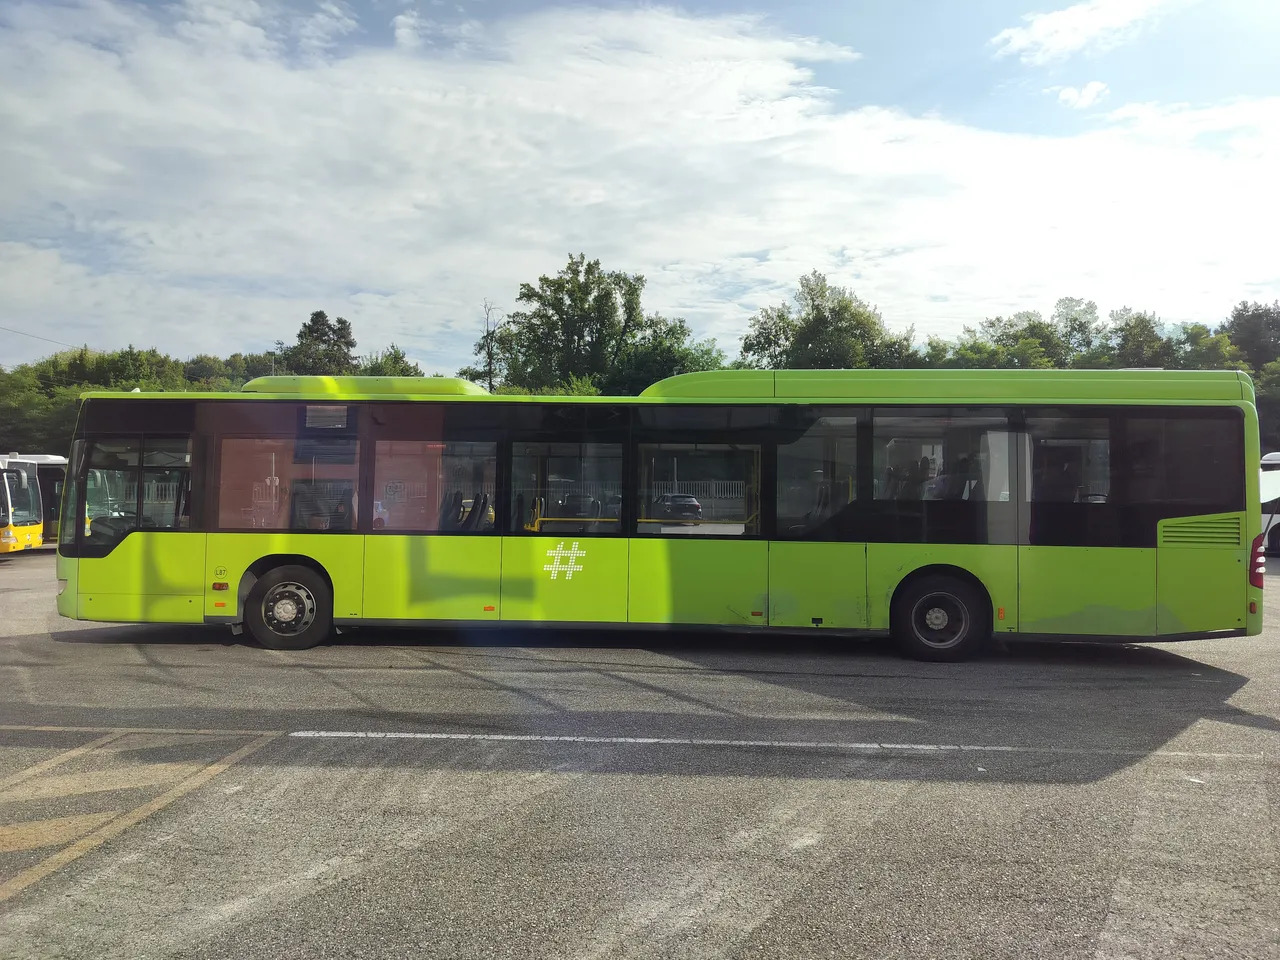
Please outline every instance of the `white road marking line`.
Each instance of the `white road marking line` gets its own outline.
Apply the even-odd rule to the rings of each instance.
[[[1262,753],[1203,752],[1079,748],[1044,746],[889,743],[867,742],[709,739],[703,738],[514,734],[443,732],[405,732],[304,730],[289,733],[292,738],[470,741],[503,742],[531,742],[747,748],[774,748],[783,749],[934,753],[947,752],[1054,754],[1088,756],[1146,756],[1218,759],[1262,759]]]

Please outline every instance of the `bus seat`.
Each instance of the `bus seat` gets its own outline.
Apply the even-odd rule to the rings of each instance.
[[[439,530],[451,530],[456,528],[459,520],[459,514],[463,498],[460,489],[446,494],[441,503],[438,526]]]

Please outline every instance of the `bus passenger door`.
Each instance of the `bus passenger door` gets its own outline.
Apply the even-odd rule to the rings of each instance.
[[[374,621],[497,621],[499,614],[501,543],[496,531],[496,441],[446,438],[443,409],[431,407],[418,410],[386,409],[378,412],[373,469],[371,535],[365,538],[363,617]]]
[[[625,412],[615,407],[528,405],[511,413],[515,438],[511,445],[509,499],[505,506],[508,533],[502,539],[501,620],[557,623],[608,623],[627,622],[628,542],[621,532],[623,445]]]
[[[1021,486],[1023,540],[1019,550],[1019,632],[1068,636],[1155,636],[1156,556],[1153,523],[1149,538],[1142,522],[1126,502],[1130,481],[1119,474],[1125,462],[1117,417],[1067,409],[1026,410],[1026,432],[1022,439],[1024,471]]]
[[[762,527],[760,509],[761,445],[757,443],[703,442],[694,430],[684,435],[677,429],[670,434],[674,439],[638,444],[639,499],[636,520],[637,536],[630,541],[629,618],[631,622],[700,625],[764,626],[768,623],[769,543],[760,537]],[[694,413],[726,421],[708,435],[718,442],[733,434],[731,412],[722,408]],[[642,417],[662,418],[673,411],[640,411]],[[678,417],[675,428],[690,426]]]
[[[867,582],[867,546],[849,520],[857,502],[857,444],[859,412],[848,408],[789,408],[779,411],[776,494],[776,538],[769,546],[769,624],[782,627],[865,629],[868,625]]]
[[[107,621],[167,622],[202,622],[203,614],[206,534],[190,531],[191,476],[191,447],[188,439],[125,438],[95,441],[90,448],[86,482],[85,525],[82,543],[91,555],[79,561],[77,615],[84,619]]]

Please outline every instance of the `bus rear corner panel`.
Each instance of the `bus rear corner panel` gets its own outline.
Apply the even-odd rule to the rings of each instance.
[[[57,610],[60,616],[69,619],[78,619],[78,577],[79,559],[72,557],[66,557],[59,551],[56,557],[57,594],[56,601]]]

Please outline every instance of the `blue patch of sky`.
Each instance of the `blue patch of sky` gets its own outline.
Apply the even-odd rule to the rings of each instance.
[[[1275,0],[1205,0],[1182,8],[1176,5],[1125,43],[1102,53],[1080,53],[1043,66],[1022,64],[1016,56],[995,57],[990,40],[1002,30],[1022,24],[1024,14],[1065,9],[1074,0],[984,0],[980,3],[951,0],[693,0],[676,6],[692,15],[755,15],[780,33],[812,37],[857,51],[859,60],[807,63],[817,84],[829,89],[833,109],[846,110],[869,106],[895,107],[916,115],[928,113],[991,130],[1048,135],[1069,135],[1098,124],[1098,114],[1123,103],[1146,102],[1207,104],[1238,97],[1280,94],[1280,73],[1274,66],[1275,41],[1280,35],[1280,3]],[[633,7],[634,3],[527,0],[362,0],[351,5],[361,21],[363,42],[391,42],[391,18],[405,9],[415,9],[426,19],[445,26],[471,19],[488,21],[530,14],[553,5]],[[1096,79],[1108,84],[1110,95],[1096,106],[1077,111],[1060,104],[1048,87],[1081,87]]]

